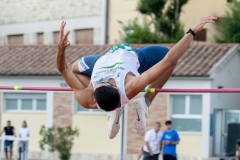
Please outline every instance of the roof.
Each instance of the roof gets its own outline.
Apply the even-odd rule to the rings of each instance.
[[[2,45],[0,48],[0,75],[5,76],[21,75],[22,76],[56,76],[60,75],[56,67],[56,62],[55,58],[57,49],[57,47],[53,45]],[[195,44],[191,45],[191,46],[180,60],[173,73],[173,76],[182,77],[204,77],[209,76],[209,72],[214,65],[232,48],[237,44],[208,44],[204,43],[202,44]],[[106,53],[113,45],[75,45],[67,48],[66,52],[66,56],[68,64],[72,63],[84,55]],[[131,45],[136,48],[143,47],[149,45]],[[166,46],[174,46],[170,44]]]

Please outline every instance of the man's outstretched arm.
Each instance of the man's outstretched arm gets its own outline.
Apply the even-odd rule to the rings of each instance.
[[[59,38],[57,55],[56,59],[57,61],[57,67],[59,71],[60,71],[66,82],[73,90],[76,98],[77,100],[83,107],[88,108],[94,109],[96,108],[95,103],[91,95],[92,95],[92,90],[88,88],[85,88],[83,84],[79,81],[72,71],[68,66],[66,62],[65,55],[65,50],[70,44],[67,38],[70,32],[68,31],[65,35],[64,32],[64,28],[66,24],[66,22],[62,22],[60,30],[60,34]]]
[[[159,62],[139,76],[134,78],[130,81],[129,82],[126,87],[130,87],[131,89],[129,95],[128,93],[128,98],[132,98],[140,92],[148,85],[152,83],[165,73],[166,71],[175,66],[180,58],[185,52],[189,47],[193,39],[193,35],[189,33],[190,34],[185,34],[181,40],[172,48],[169,51],[162,61]],[[192,29],[195,33],[203,29],[203,26],[208,23],[214,23],[217,18],[218,17],[213,16],[209,16],[201,19],[199,23],[192,28]]]
[[[69,30],[65,35],[64,30],[64,28],[66,24],[66,22],[62,22],[60,29],[60,33],[59,38],[58,47],[56,61],[57,59],[57,67],[60,72],[64,78],[67,84],[74,90],[84,89],[84,87],[80,82],[75,76],[71,70],[68,66],[66,62],[65,55],[65,50],[70,44],[67,38],[70,32]]]

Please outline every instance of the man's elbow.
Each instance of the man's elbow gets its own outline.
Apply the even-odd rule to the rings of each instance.
[[[57,68],[60,73],[63,74],[67,71],[67,68],[61,65],[57,65]]]
[[[59,72],[62,74],[64,73],[64,69],[57,67]]]
[[[166,61],[166,63],[169,69],[170,68],[175,67],[177,64],[177,60],[176,60],[172,58],[167,58]]]

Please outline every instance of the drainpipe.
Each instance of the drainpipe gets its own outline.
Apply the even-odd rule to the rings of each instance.
[[[120,160],[126,160],[127,150],[127,129],[128,125],[127,127],[128,117],[128,105],[124,106],[124,108],[122,118],[122,125],[121,140],[121,153]]]
[[[109,38],[109,0],[106,0],[106,5],[105,20],[105,37],[104,44],[108,44]]]

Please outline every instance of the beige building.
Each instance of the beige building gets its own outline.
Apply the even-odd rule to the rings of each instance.
[[[51,126],[71,126],[79,128],[80,132],[80,136],[74,141],[74,146],[72,150],[72,160],[89,160],[93,159],[98,160],[104,159],[115,160],[125,159],[130,160],[135,159],[144,142],[142,137],[137,135],[133,128],[133,121],[134,115],[131,109],[131,104],[125,109],[120,131],[116,138],[112,140],[107,139],[107,118],[106,113],[100,110],[87,110],[81,107],[76,101],[72,92],[23,91],[0,90],[0,128],[3,128],[7,120],[11,120],[14,127],[18,130],[23,120],[27,121],[30,129],[29,152],[29,158],[34,159],[57,159],[55,154],[54,156],[45,151],[41,151],[39,147],[39,141],[41,138],[39,132],[42,125]],[[227,126],[231,123],[240,123],[240,113],[239,109],[240,99],[239,94],[179,93],[158,94],[158,95],[150,108],[147,126],[149,130],[156,121],[161,121],[164,131],[164,121],[171,118],[175,128],[179,133],[181,140],[178,150],[178,157],[183,160],[190,159],[205,159],[214,156],[221,157],[229,154],[227,148],[229,142],[226,137],[233,136],[227,131]],[[195,88],[240,88],[239,82],[240,78],[238,72],[240,56],[240,46],[237,44],[194,44],[179,62],[171,78],[164,87],[167,88],[184,88],[188,89]],[[22,45],[5,45],[0,47],[0,76],[1,86],[13,86],[17,85],[35,87],[62,87],[66,85],[56,68],[55,63],[56,46]],[[66,56],[70,64],[81,56],[90,53],[104,53],[110,49],[112,45],[72,46],[67,49]],[[17,142],[15,142],[14,156],[17,157]],[[135,46],[137,48],[145,45]]]
[[[56,44],[58,39],[59,28],[62,21],[66,21],[67,23],[66,30],[70,30],[69,41],[73,44],[104,44],[106,40],[107,8],[107,0],[96,0],[92,1],[86,0],[70,0],[66,1],[62,0],[53,1],[43,0],[36,0],[32,1],[26,0],[18,1],[0,0],[0,44],[40,44],[38,45],[47,44]]]
[[[67,25],[66,29],[71,31],[69,39],[72,44],[106,44],[104,43],[112,44],[121,43],[121,36],[122,28],[119,22],[120,21],[125,24],[136,17],[138,17],[141,24],[147,18],[137,12],[136,8],[139,0],[98,0],[94,1],[82,0],[81,1],[75,0],[64,1],[62,0],[56,1],[38,0],[29,2],[28,0],[16,1],[0,0],[0,26],[0,44],[56,44],[57,42],[59,27],[62,20],[66,21]],[[185,30],[194,25],[202,16],[211,15],[224,16],[228,4],[227,0],[190,0],[184,7],[180,19],[185,26]],[[214,25],[208,25],[207,30],[202,32],[200,38],[204,40],[211,41],[215,30]]]
[[[136,17],[138,17],[141,23],[142,19],[143,21],[143,16],[138,12],[136,10],[137,4],[139,0],[110,0],[109,3],[109,43],[112,44],[121,42],[120,34],[117,32],[122,31],[121,25],[117,21],[121,21],[126,24],[128,21],[133,19]],[[180,20],[184,25],[185,29],[186,30],[194,25],[198,20],[204,16],[213,15],[222,16],[224,15],[227,8],[228,4],[227,0],[189,0],[189,2],[183,7],[181,15]],[[213,41],[212,36],[214,32],[215,29],[213,25],[210,25],[206,27],[206,40],[209,41]],[[205,31],[203,34],[203,39],[205,36]]]

